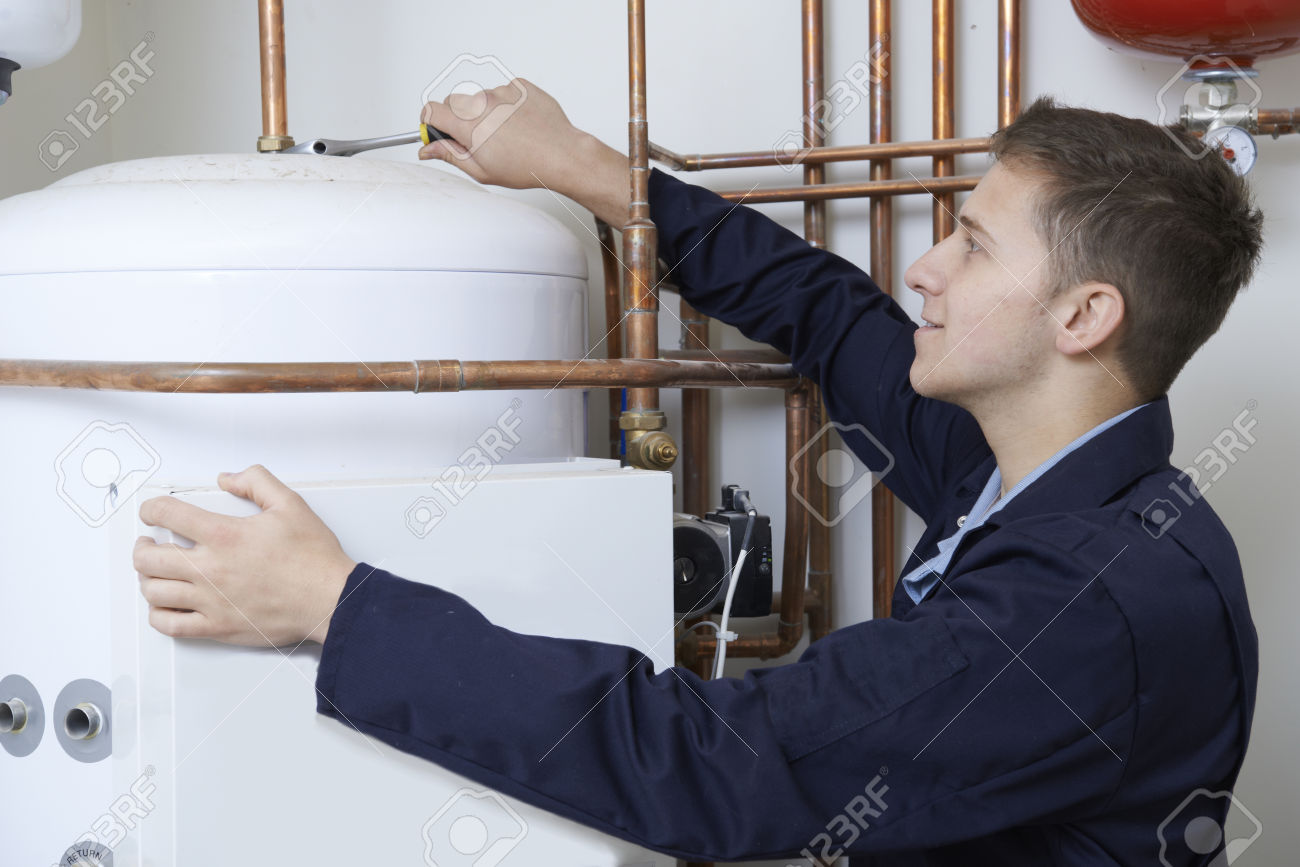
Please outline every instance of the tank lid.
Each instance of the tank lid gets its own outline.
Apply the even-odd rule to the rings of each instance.
[[[574,235],[550,215],[518,201],[494,193],[432,165],[404,163],[386,159],[277,154],[230,154],[160,157],[109,164],[81,171],[40,190],[0,200],[0,234],[5,246],[0,275],[139,270],[414,270],[506,272],[587,278],[586,256]]]

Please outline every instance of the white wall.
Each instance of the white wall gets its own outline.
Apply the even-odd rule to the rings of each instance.
[[[1300,466],[1292,445],[1300,420],[1285,331],[1300,315],[1293,275],[1300,270],[1300,249],[1291,243],[1299,218],[1300,138],[1260,141],[1261,159],[1252,179],[1268,221],[1268,249],[1258,278],[1236,305],[1219,335],[1193,360],[1172,393],[1177,435],[1174,463],[1186,464],[1252,400],[1257,401],[1258,443],[1215,485],[1209,497],[1233,532],[1242,555],[1261,641],[1262,667],[1254,740],[1236,795],[1264,824],[1263,836],[1237,863],[1279,864],[1300,842],[1292,817],[1300,792],[1300,760],[1292,747],[1300,705],[1293,661],[1300,643],[1290,621],[1300,602],[1287,535],[1297,510],[1283,499]],[[87,2],[83,38],[71,56],[50,68],[19,73],[15,98],[0,110],[0,196],[35,189],[58,177],[102,162],[163,154],[252,150],[260,128],[256,17],[252,5],[184,0],[110,0],[107,8]],[[542,4],[513,0],[449,3],[394,1],[371,4],[363,14],[345,0],[288,0],[287,21],[290,131],[297,137],[361,137],[414,129],[424,86],[461,52],[496,55],[510,70],[552,91],[576,123],[619,147],[626,143],[625,21],[623,4],[597,0]],[[653,139],[674,150],[691,152],[766,148],[800,123],[799,5],[793,0],[657,0],[649,16],[649,115]],[[1024,96],[1052,93],[1068,102],[1155,119],[1155,95],[1179,64],[1142,61],[1108,51],[1080,26],[1067,4],[1026,3]],[[742,481],[782,526],[782,430],[779,394],[750,389],[723,393],[716,403],[715,482]],[[148,37],[157,73],[55,174],[36,158],[39,144],[112,68]],[[958,3],[958,136],[985,135],[995,127],[996,14],[993,0]],[[930,137],[929,5],[895,2],[894,61],[895,136],[901,140]],[[840,623],[866,616],[870,605],[869,507],[859,506],[836,534]],[[867,52],[867,3],[828,0],[827,77],[833,82]],[[902,283],[902,272],[930,243],[930,204],[919,197],[897,200],[895,283],[912,313],[918,308]],[[512,193],[565,220],[588,245],[593,279],[589,314],[592,339],[604,333],[598,250],[586,214],[542,191]],[[868,263],[866,201],[832,202],[831,248],[864,266]],[[1264,105],[1293,107],[1300,99],[1300,56],[1263,64]],[[790,183],[796,176],[775,168],[693,176],[716,189]],[[830,137],[832,145],[865,142],[868,117],[865,100]],[[603,394],[592,396],[592,452],[601,454],[606,435]],[[779,205],[762,209],[798,231],[801,206]],[[861,165],[832,165],[830,181],[861,178]],[[731,330],[715,326],[715,344],[732,348],[746,343]],[[928,160],[899,161],[895,171],[929,175]],[[676,344],[677,320],[665,312],[662,344]],[[914,543],[921,528],[911,516],[900,530],[900,542]],[[985,157],[959,159],[958,173],[981,170]],[[377,154],[378,158],[414,160],[412,150]],[[677,395],[666,391],[665,407],[676,418]]]

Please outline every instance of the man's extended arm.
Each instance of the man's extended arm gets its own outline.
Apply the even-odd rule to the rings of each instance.
[[[972,416],[955,406],[917,396],[909,381],[915,327],[901,308],[856,267],[833,254],[817,250],[761,214],[656,171],[650,177],[651,214],[659,229],[659,249],[684,297],[697,308],[790,355],[795,368],[818,383],[848,445],[875,471],[888,473],[885,483],[927,521],[941,493],[987,455],[987,446]],[[442,158],[482,182],[511,187],[544,187],[568,196],[617,228],[626,220],[629,198],[629,158],[573,126],[553,98],[531,83],[520,81],[529,96],[489,138],[475,142],[474,122],[461,119],[482,115],[492,102],[516,98],[516,87],[426,105],[422,119],[475,146],[472,153],[454,142],[436,142],[421,149],[421,156]]]
[[[1073,556],[1012,536],[969,565],[979,572],[963,595],[921,608],[906,620],[875,620],[839,629],[810,647],[797,663],[749,672],[744,678],[703,681],[683,668],[655,673],[649,658],[633,649],[588,641],[522,635],[494,626],[458,596],[360,564],[351,574],[330,628],[317,679],[319,713],[506,794],[619,837],[690,860],[734,860],[793,856],[806,846],[818,854],[879,852],[937,847],[1019,825],[1070,821],[1106,803],[1124,771],[1133,722],[1133,672],[1124,625],[1091,569]],[[1021,665],[974,611],[1007,611],[1024,575],[1048,562],[1059,577],[1040,590],[1062,614]],[[1025,647],[1045,625],[1033,617],[994,622],[1010,646]],[[1045,857],[1044,837],[1028,829],[1025,850]],[[1078,710],[1076,717],[1038,680],[1039,676]]]

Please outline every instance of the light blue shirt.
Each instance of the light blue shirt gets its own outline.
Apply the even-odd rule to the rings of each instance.
[[[1003,508],[1016,496],[1080,446],[1148,404],[1143,404],[1112,417],[1074,440],[1034,469],[1000,500],[996,502],[1002,483],[1000,468],[995,467],[981,494],[954,534],[938,543],[938,553],[902,578],[904,588],[915,603],[919,603],[940,581],[950,562],[953,553],[965,535],[983,524],[989,516]]]

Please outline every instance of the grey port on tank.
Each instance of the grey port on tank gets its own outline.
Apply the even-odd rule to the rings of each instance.
[[[21,758],[31,754],[40,744],[44,731],[44,709],[37,689],[30,681],[20,675],[12,674],[0,679],[0,746],[10,755]]]
[[[64,722],[64,729],[69,738],[76,740],[89,740],[99,735],[103,726],[103,716],[99,708],[91,703],[82,703],[69,710]]]
[[[52,721],[56,736],[68,755],[80,762],[93,763],[101,761],[112,755],[111,692],[103,683],[88,679],[79,679],[71,682],[63,688],[54,704]]]
[[[0,702],[0,734],[21,733],[26,726],[28,719],[28,713],[26,703],[16,697],[6,701]]]

